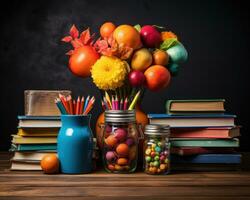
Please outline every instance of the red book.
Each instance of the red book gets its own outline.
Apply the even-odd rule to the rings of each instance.
[[[224,154],[237,152],[232,148],[213,148],[195,147],[183,147],[177,148],[179,147],[175,147],[170,149],[172,154],[176,154],[182,156],[194,155],[201,154],[215,154],[222,153]]]
[[[171,129],[171,138],[218,138],[216,139],[225,138],[231,138],[240,136],[240,127],[223,127],[219,128],[185,128]]]

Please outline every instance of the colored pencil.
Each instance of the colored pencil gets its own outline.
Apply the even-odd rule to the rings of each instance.
[[[128,98],[126,96],[124,103],[123,108],[124,106],[123,110],[127,110],[128,100]]]
[[[83,111],[84,110],[83,112],[85,112],[86,109],[88,105],[90,96],[88,95],[85,101],[84,107]]]
[[[69,105],[69,110],[71,115],[73,115],[73,103],[71,95],[70,95],[67,97],[67,101]]]
[[[107,101],[107,102],[112,110],[112,104],[108,93],[105,91],[105,97]]]
[[[59,97],[65,109],[68,114],[70,113],[68,104],[65,97],[61,94],[59,94]]]
[[[117,95],[115,97],[115,110],[119,110],[119,103]]]
[[[123,108],[123,99],[121,99],[120,104],[120,110],[123,110],[124,106]]]
[[[128,109],[129,110],[133,110],[138,100],[140,95],[140,91],[138,91],[132,101]]]
[[[106,108],[106,107],[103,101],[101,100],[102,107],[105,112]]]
[[[84,97],[82,96],[80,103],[80,105],[79,114],[83,114],[83,113],[84,105],[83,107],[84,103]]]
[[[105,105],[106,109],[110,110],[110,107],[105,97],[103,97],[103,101]]]
[[[76,114],[76,102],[77,101],[73,100],[73,114]]]
[[[84,109],[84,113],[85,115],[89,113],[89,112],[92,108],[95,101],[94,95],[90,100],[85,110]]]
[[[67,113],[60,99],[58,98],[56,98],[55,101],[56,104],[62,115],[63,114],[67,114]]]
[[[113,96],[111,98],[112,106],[112,110],[115,110],[115,102]]]

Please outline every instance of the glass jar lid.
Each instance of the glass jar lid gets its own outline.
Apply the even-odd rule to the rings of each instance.
[[[106,110],[104,114],[105,118],[105,122],[112,122],[116,123],[119,122],[117,123],[124,122],[135,122],[136,120],[135,114],[135,110]]]
[[[150,125],[146,125],[145,128],[144,134],[149,135],[167,136],[168,138],[170,135],[170,126],[168,125],[152,124],[148,124]]]

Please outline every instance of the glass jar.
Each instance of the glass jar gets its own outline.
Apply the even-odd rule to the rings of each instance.
[[[170,127],[167,125],[160,125],[150,124],[145,127],[144,136],[145,134],[144,149],[144,171],[148,174],[158,175],[167,174],[170,172],[170,143],[169,139],[170,133]]]
[[[138,130],[140,133],[142,135],[140,127],[138,128],[136,123],[135,112],[134,110],[106,110],[105,113],[105,124],[101,126],[102,128],[103,137],[102,154],[102,158],[105,170],[112,173],[129,173],[134,172],[137,166],[138,148],[139,139],[140,139]]]

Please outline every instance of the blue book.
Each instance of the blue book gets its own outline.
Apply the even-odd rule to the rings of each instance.
[[[157,124],[170,125],[170,127],[175,128],[184,128],[195,127],[199,128],[208,127],[234,127],[235,125],[235,121],[236,115],[226,114],[216,114],[188,115],[178,115],[158,114],[148,114],[148,117],[151,124]]]
[[[213,164],[240,164],[241,162],[241,154],[235,153],[237,154],[201,154],[197,155],[187,156],[171,155],[171,162],[173,163],[186,164],[184,163],[191,164]]]
[[[57,144],[21,144],[15,145],[17,144],[12,144],[11,147],[10,151],[34,151],[51,150],[57,150]]]
[[[61,127],[61,120],[60,116],[18,116],[19,122],[18,127],[21,128],[57,128]]]

